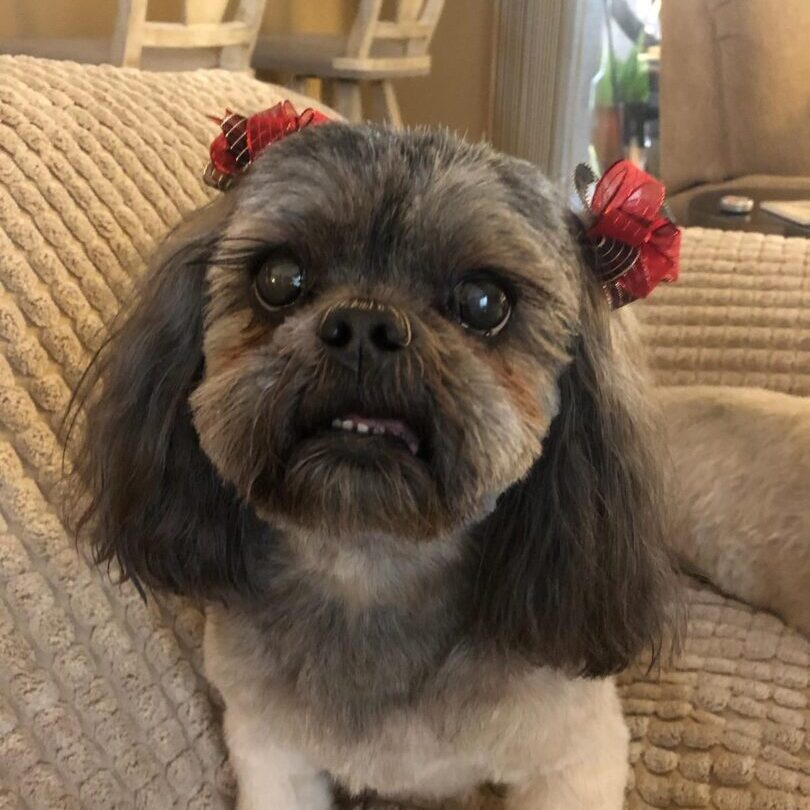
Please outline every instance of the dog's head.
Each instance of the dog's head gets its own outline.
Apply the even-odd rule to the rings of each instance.
[[[77,467],[95,497],[86,517],[95,521],[98,559],[118,558],[125,574],[149,585],[209,596],[242,586],[249,576],[251,545],[269,541],[270,527],[319,535],[341,545],[382,533],[418,550],[439,538],[464,535],[471,554],[478,628],[508,637],[527,650],[543,648],[545,659],[599,672],[617,667],[647,638],[658,617],[660,515],[655,467],[650,460],[634,369],[598,284],[584,268],[566,216],[549,183],[532,166],[443,134],[333,125],[308,129],[268,149],[233,189],[175,233],[90,378],[87,438]]]

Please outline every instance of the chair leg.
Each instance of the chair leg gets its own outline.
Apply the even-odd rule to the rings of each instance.
[[[147,13],[147,0],[119,0],[112,46],[112,59],[114,64],[126,67],[140,67],[143,46],[142,42]]]
[[[387,121],[393,128],[400,129],[403,125],[400,109],[393,84],[390,80],[372,82],[372,95],[374,102],[374,106],[375,120]]]
[[[309,87],[309,76],[294,75],[290,77],[287,85],[292,91],[304,95],[311,95],[308,91]]]
[[[337,80],[333,82],[332,94],[333,106],[348,121],[352,123],[358,123],[363,121],[361,86],[359,82],[348,80]]]

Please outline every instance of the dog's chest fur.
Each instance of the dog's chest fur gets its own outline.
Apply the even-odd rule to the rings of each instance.
[[[418,565],[403,559],[382,559],[382,554],[331,553],[303,558],[280,547],[263,563],[265,574],[257,596],[224,609],[211,610],[211,621],[217,632],[217,655],[239,663],[242,673],[248,672],[261,691],[273,691],[333,728],[338,735],[357,736],[381,722],[386,714],[412,706],[459,643],[462,633],[463,577],[451,575],[459,563],[435,557]],[[414,549],[408,552],[417,558],[419,551]]]
[[[257,750],[270,739],[286,748],[302,752],[326,768],[353,792],[373,788],[392,795],[413,789],[415,774],[422,789],[443,795],[468,789],[482,781],[520,781],[522,770],[534,767],[539,745],[550,768],[567,756],[566,752],[610,696],[612,687],[606,682],[583,682],[543,668],[533,669],[474,646],[464,633],[465,578],[451,561],[435,562],[416,581],[404,582],[410,597],[361,603],[324,586],[323,580],[282,556],[275,559],[264,595],[238,606],[210,608],[206,633],[206,666],[211,679],[224,695],[232,726],[240,725],[239,734],[254,737]],[[357,581],[353,586],[365,592],[376,583]],[[382,575],[361,566],[364,577]]]

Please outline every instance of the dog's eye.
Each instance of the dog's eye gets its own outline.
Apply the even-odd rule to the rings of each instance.
[[[454,291],[454,309],[459,321],[467,328],[487,336],[495,335],[506,325],[511,313],[511,305],[509,297],[502,287],[492,280],[485,278],[466,279],[457,285]]]
[[[294,261],[286,258],[268,260],[260,268],[255,276],[253,284],[256,297],[259,303],[271,311],[289,306],[297,300],[303,291],[304,275],[302,268]]]

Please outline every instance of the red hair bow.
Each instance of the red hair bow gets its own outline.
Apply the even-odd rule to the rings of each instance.
[[[226,190],[237,175],[245,170],[268,145],[308,126],[329,122],[329,118],[316,110],[307,107],[299,116],[290,101],[285,100],[264,111],[247,117],[227,109],[225,118],[212,117],[222,130],[210,145],[210,161],[204,173],[204,181],[209,185],[220,190]]]
[[[677,279],[680,242],[680,230],[662,211],[665,195],[664,185],[627,160],[620,160],[612,165],[597,182],[590,203],[586,198],[585,189],[596,179],[590,169],[584,166],[577,167],[576,184],[589,216],[584,236],[592,245],[596,271],[611,305],[616,308],[649,295],[660,282],[672,282]]]

